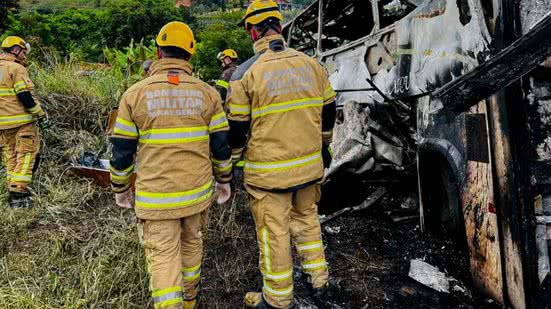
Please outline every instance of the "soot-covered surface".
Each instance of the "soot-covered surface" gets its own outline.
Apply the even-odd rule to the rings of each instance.
[[[430,235],[420,231],[418,218],[411,218],[419,213],[415,205],[416,197],[413,189],[403,185],[387,186],[388,192],[377,204],[367,210],[342,216],[323,225],[326,252],[332,275],[338,286],[338,295],[335,303],[343,308],[499,308],[496,304],[482,296],[471,284],[467,254],[450,239],[442,235]],[[428,288],[408,277],[411,259],[420,259],[436,267],[450,277],[457,279],[456,290],[451,289],[451,294],[440,293]],[[341,203],[347,204],[346,195],[350,189],[357,190],[361,188],[338,188]],[[363,188],[364,194],[357,194],[354,199],[359,200],[373,192],[375,188]],[[321,212],[333,212],[329,205],[323,202]],[[328,200],[332,200],[333,193],[331,189],[324,191]]]
[[[410,179],[397,184],[386,186],[387,192],[382,199],[367,210],[344,215],[322,224],[326,254],[332,278],[336,284],[335,296],[329,308],[500,308],[480,295],[470,282],[468,260],[466,254],[456,247],[453,241],[444,237],[425,234],[420,231],[417,214],[415,188],[402,183],[416,183]],[[204,267],[203,293],[200,308],[240,308],[244,294],[248,291],[260,291],[262,284],[261,276],[257,268],[258,249],[255,243],[254,224],[246,203],[246,192],[240,191],[235,202],[241,206],[230,208],[217,208],[213,215],[206,243],[208,251]],[[321,213],[332,213],[340,208],[359,204],[378,187],[363,184],[356,179],[340,180],[338,186],[326,186],[320,209]],[[436,267],[450,277],[458,280],[450,286],[459,286],[450,294],[440,293],[428,288],[408,277],[411,259],[420,259]],[[295,266],[295,289],[296,309],[317,309],[309,295],[299,268]]]

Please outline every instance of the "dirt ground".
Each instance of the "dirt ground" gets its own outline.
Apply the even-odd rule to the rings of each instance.
[[[367,210],[342,216],[323,224],[322,228],[331,275],[336,284],[337,294],[329,308],[500,308],[490,300],[476,293],[476,288],[471,285],[466,254],[459,249],[452,240],[422,233],[419,226],[415,189],[398,184],[385,187],[389,190],[379,202]],[[231,207],[213,211],[206,242],[208,248],[207,257],[204,264],[203,297],[201,304],[203,308],[239,308],[244,294],[248,291],[259,291],[261,287],[261,276],[256,267],[258,251],[256,245],[252,218],[245,204],[246,193],[240,192]],[[420,284],[408,277],[411,259],[421,259],[457,280],[456,285],[460,287],[449,294],[437,292]],[[343,207],[357,204],[377,188],[372,186],[337,188],[328,186],[324,191],[325,196],[320,206],[320,213],[331,213]],[[295,268],[295,296],[297,308],[316,309],[309,298],[299,268]],[[402,218],[401,222],[394,222],[393,218]]]

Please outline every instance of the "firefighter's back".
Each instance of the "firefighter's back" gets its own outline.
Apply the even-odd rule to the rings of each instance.
[[[213,191],[213,178],[209,144],[209,130],[216,129],[216,99],[218,95],[214,89],[203,82],[191,76],[191,67],[187,73],[185,68],[179,70],[177,60],[162,60],[152,68],[151,76],[129,89],[122,99],[128,106],[131,120],[135,125],[134,129],[131,123],[124,123],[125,111],[120,112],[115,132],[120,134],[122,129],[139,138],[139,148],[137,154],[136,204],[137,214],[148,218],[160,216],[173,217],[165,212],[173,210],[180,216],[186,216],[186,207],[201,204],[199,208],[206,208]],[[165,211],[162,215],[158,210]]]
[[[245,175],[247,183],[262,188],[288,188],[318,179],[323,176],[323,164],[321,158],[322,136],[322,109],[324,102],[324,79],[325,73],[317,61],[298,51],[285,47],[283,41],[270,41],[266,51],[240,66],[234,77],[242,79],[242,84],[247,90],[251,104],[250,114],[251,122],[251,131],[246,151]],[[239,113],[240,106],[236,104],[233,109]]]
[[[16,95],[21,90],[28,88],[27,84],[32,85],[32,83],[28,79],[26,69],[20,64],[13,61],[14,56],[8,55],[0,55],[0,129],[8,129],[18,127],[24,124],[29,123],[34,121],[32,116],[19,101]]]

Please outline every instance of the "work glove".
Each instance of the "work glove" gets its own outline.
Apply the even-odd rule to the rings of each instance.
[[[50,126],[49,120],[47,115],[45,113],[44,115],[38,118],[38,124],[40,128],[40,129],[45,130],[49,128]]]
[[[135,207],[135,198],[134,193],[132,189],[130,189],[126,191],[121,193],[115,193],[115,199],[117,206],[127,209],[131,209]]]
[[[226,203],[229,199],[231,195],[231,191],[232,192],[230,183],[216,183],[215,188],[217,199],[217,203],[221,205],[222,204]]]
[[[324,168],[328,168],[330,165],[332,161],[332,152],[330,146],[331,145],[322,145],[322,156],[324,167]]]

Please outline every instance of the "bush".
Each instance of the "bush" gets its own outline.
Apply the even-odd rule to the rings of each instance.
[[[111,66],[112,73],[125,81],[128,87],[143,77],[143,65],[144,61],[150,59],[152,60],[156,58],[156,49],[154,41],[152,39],[147,46],[143,40],[136,44],[132,40],[130,45],[122,50],[105,48],[104,50],[104,54],[107,61]]]
[[[221,72],[221,68],[216,56],[221,51],[228,48],[236,50],[239,56],[239,60],[242,62],[254,55],[252,42],[245,30],[237,26],[243,12],[219,13],[204,17],[200,21],[199,31],[197,35],[198,43],[196,55],[192,59],[192,63],[198,76],[207,81],[218,78]]]
[[[9,26],[3,35],[19,35],[37,43],[42,46],[48,46],[55,47],[64,56],[80,56],[82,60],[103,62],[103,52],[104,47],[121,49],[127,46],[133,41],[139,41],[143,39],[151,39],[163,25],[170,21],[178,20],[192,22],[193,19],[186,10],[176,8],[173,0],[109,0],[99,8],[71,8],[57,12],[24,11],[20,13],[11,12],[8,16]]]

